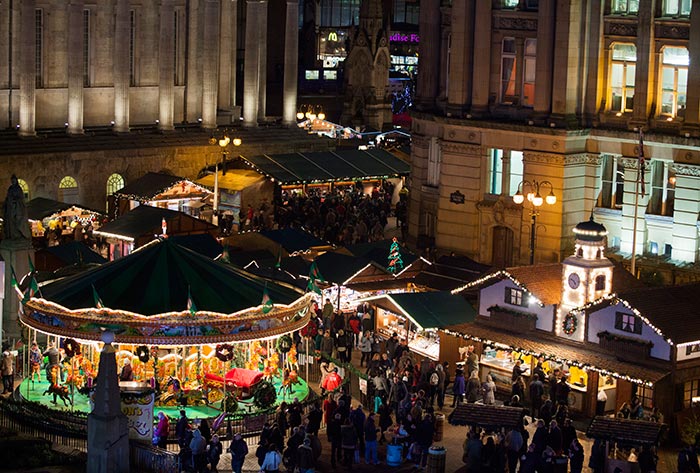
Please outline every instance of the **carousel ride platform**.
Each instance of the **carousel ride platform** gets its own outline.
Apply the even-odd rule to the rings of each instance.
[[[53,395],[47,392],[50,386],[47,380],[33,382],[28,378],[23,380],[18,389],[21,399],[38,403],[49,408],[61,411],[90,413],[91,409],[88,397],[76,391],[68,394],[67,405],[59,398],[53,403]],[[221,414],[221,401],[208,405],[189,405],[185,406],[175,405],[160,405],[156,402],[153,413],[163,411],[168,417],[178,419],[181,408],[185,410],[189,419],[202,418],[213,418]],[[278,394],[274,407],[283,402],[291,402],[296,398],[303,402],[309,395],[309,387],[305,380],[299,378],[298,384],[293,384],[291,393],[280,393],[281,378],[275,377],[272,382]],[[244,414],[257,415],[258,409],[253,402],[253,398],[238,399],[238,408],[235,414]]]

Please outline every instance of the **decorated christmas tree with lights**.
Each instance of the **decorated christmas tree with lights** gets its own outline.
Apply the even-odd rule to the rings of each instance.
[[[398,241],[396,237],[393,237],[391,245],[389,250],[388,261],[388,266],[387,270],[392,273],[395,273],[403,269],[404,265],[401,255],[399,246]]]

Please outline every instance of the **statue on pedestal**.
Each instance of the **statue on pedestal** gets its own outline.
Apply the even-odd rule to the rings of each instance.
[[[18,182],[17,177],[13,174],[11,177],[11,184],[8,190],[4,205],[3,235],[5,239],[14,240],[31,240],[31,232],[29,227],[27,211],[24,199],[24,193]]]

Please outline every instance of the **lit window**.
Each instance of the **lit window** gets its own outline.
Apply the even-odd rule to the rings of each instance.
[[[498,195],[503,194],[503,186],[505,185],[509,195],[513,195],[517,192],[519,183],[523,180],[523,151],[505,151],[501,149],[491,149],[489,153],[489,158],[488,193]],[[504,161],[508,162],[510,166],[504,166]]]
[[[79,193],[78,192],[78,183],[73,177],[69,176],[65,176],[59,183],[58,196],[58,200],[65,203],[74,204],[78,202]]]
[[[525,291],[523,290],[510,287],[505,288],[505,297],[504,302],[511,305],[522,306],[527,306],[528,304],[527,300],[524,296]]]
[[[18,184],[22,190],[25,201],[29,201],[29,187],[26,181],[20,178],[18,178]]]
[[[500,195],[502,188],[502,175],[503,167],[502,162],[503,154],[503,150],[499,149],[491,149],[489,156],[489,193],[491,194]]]
[[[536,59],[537,41],[536,39],[525,39],[524,56],[523,87],[521,104],[525,106],[533,106],[535,98]]]
[[[428,172],[426,185],[436,187],[439,185],[441,169],[442,152],[437,138],[433,137],[429,142],[428,157]]]
[[[108,177],[106,187],[106,192],[108,196],[113,194],[124,187],[125,183],[124,178],[120,174],[114,173]]]
[[[689,58],[689,54],[687,49],[683,47],[667,47],[663,48],[663,59],[661,85],[662,89],[661,106],[661,114],[664,115],[684,117],[685,113]]]
[[[642,334],[642,324],[640,320],[632,314],[617,312],[616,317],[615,328],[619,330],[637,334]]]
[[[689,16],[691,11],[692,0],[664,0],[663,5],[663,14],[667,16]]]
[[[617,157],[609,155],[604,155],[602,162],[602,176],[601,189],[598,198],[597,206],[603,208],[611,208],[622,209],[624,190],[624,168]]]
[[[78,186],[77,182],[73,177],[69,176],[65,176],[60,182],[59,184],[59,188],[62,189],[77,188]]]
[[[651,191],[649,203],[647,209],[647,213],[655,215],[668,216],[673,216],[675,196],[675,187],[676,179],[675,172],[671,167],[671,163],[659,160],[653,160],[651,164]]]
[[[317,70],[306,70],[305,73],[305,79],[308,80],[318,80],[319,78],[319,71]]]
[[[519,0],[503,0],[503,7],[506,8],[515,8],[518,6],[519,2]]]
[[[612,8],[611,10],[613,14],[637,14],[639,7],[639,0],[612,0]]]
[[[700,396],[700,378],[695,380],[687,381],[684,384],[684,407],[688,408],[697,403],[697,400]]]
[[[636,49],[635,45],[629,44],[614,44],[612,51],[611,77],[610,81],[611,89],[610,110],[616,112],[628,112],[633,110],[634,91],[636,64]]]
[[[516,71],[516,44],[514,38],[504,38],[502,44],[501,78],[501,87],[500,102],[506,104],[513,104],[515,99]]]

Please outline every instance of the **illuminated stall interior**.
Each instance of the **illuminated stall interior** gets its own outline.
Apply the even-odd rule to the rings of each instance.
[[[33,237],[44,237],[46,230],[55,230],[60,227],[62,235],[71,236],[75,235],[75,229],[78,224],[83,228],[90,225],[95,229],[99,229],[104,214],[97,211],[81,207],[74,204],[67,203],[41,197],[37,197],[26,203],[27,213]]]

